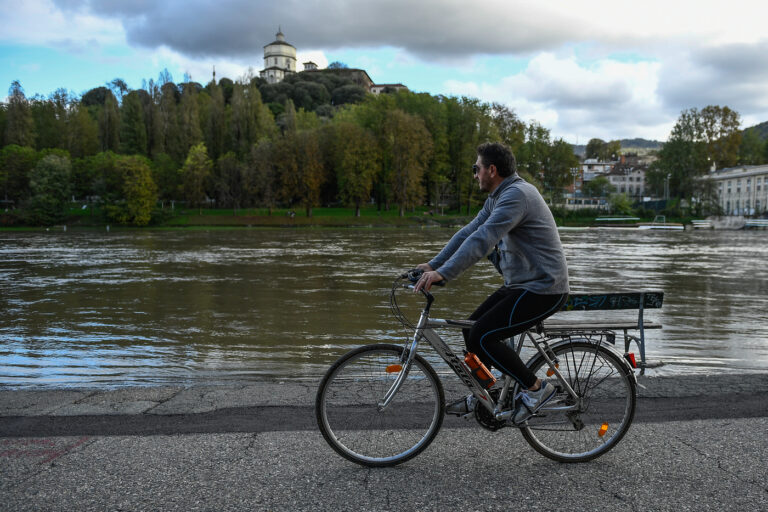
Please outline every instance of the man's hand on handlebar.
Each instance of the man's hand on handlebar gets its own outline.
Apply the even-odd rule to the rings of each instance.
[[[424,271],[419,279],[416,283],[414,287],[414,292],[417,293],[423,289],[428,292],[430,289],[433,283],[436,283],[444,281],[444,277],[438,272],[433,270],[426,264],[422,264],[416,267]],[[424,266],[431,270],[427,270],[421,267]]]

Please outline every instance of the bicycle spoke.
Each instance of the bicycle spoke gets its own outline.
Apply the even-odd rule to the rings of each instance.
[[[589,460],[612,448],[624,434],[628,428],[634,413],[635,399],[635,383],[625,372],[623,363],[618,356],[606,349],[585,341],[570,341],[554,347],[561,363],[561,374],[581,400],[569,411],[543,408],[540,412],[541,416],[534,416],[522,431],[528,442],[541,453],[556,460],[565,461]],[[543,358],[539,357],[532,369],[540,378],[545,378],[546,366]],[[564,391],[554,398],[556,405],[573,403],[573,399]]]
[[[401,347],[390,345],[375,345],[358,349],[341,358],[329,371],[321,383],[316,404],[316,413],[321,431],[331,446],[344,457],[364,465],[392,465],[404,461],[420,452],[432,441],[442,422],[444,402],[442,388],[433,369],[418,356],[397,392],[384,410],[379,407],[401,371],[407,371],[400,364]]]

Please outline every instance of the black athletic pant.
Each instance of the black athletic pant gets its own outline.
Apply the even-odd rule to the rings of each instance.
[[[502,287],[486,299],[468,319],[476,321],[472,328],[463,331],[466,346],[468,351],[475,353],[486,366],[496,368],[505,374],[512,376],[527,389],[536,383],[536,376],[528,369],[515,351],[513,345],[506,344],[506,339],[525,331],[561,309],[567,298],[567,294],[541,295],[521,289]]]

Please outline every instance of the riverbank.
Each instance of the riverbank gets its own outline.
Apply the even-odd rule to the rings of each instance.
[[[361,209],[359,217],[353,208],[332,207],[314,208],[310,217],[305,210],[281,209],[194,209],[167,208],[156,212],[151,223],[143,227],[118,226],[107,221],[99,209],[73,209],[67,221],[59,225],[48,227],[39,227],[16,224],[0,223],[0,230],[56,230],[79,229],[184,229],[248,228],[252,227],[285,228],[326,227],[332,228],[423,227],[454,227],[466,225],[477,213],[479,208],[473,209],[470,213],[444,212],[426,207],[407,210],[401,217],[397,208],[381,211],[372,205]],[[604,227],[596,212],[555,212],[555,220],[558,226],[570,228]],[[691,224],[692,217],[668,218],[669,223]],[[613,222],[614,227],[636,227],[634,223]],[[654,218],[639,217],[635,219],[638,223],[652,223]]]

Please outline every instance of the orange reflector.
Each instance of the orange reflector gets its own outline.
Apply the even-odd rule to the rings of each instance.
[[[554,375],[554,371],[550,368],[549,368],[546,373],[547,376],[550,377]],[[555,366],[555,368],[559,369],[559,364],[556,363]]]
[[[393,364],[386,367],[386,372],[389,373],[396,373],[401,371],[402,369],[402,365],[398,364]]]
[[[603,423],[600,428],[598,434],[599,437],[603,437],[607,431],[608,429],[608,425],[607,423]]]
[[[634,354],[635,353],[629,352],[625,354],[625,357],[629,362],[632,367],[636,369],[637,367],[636,360]]]

